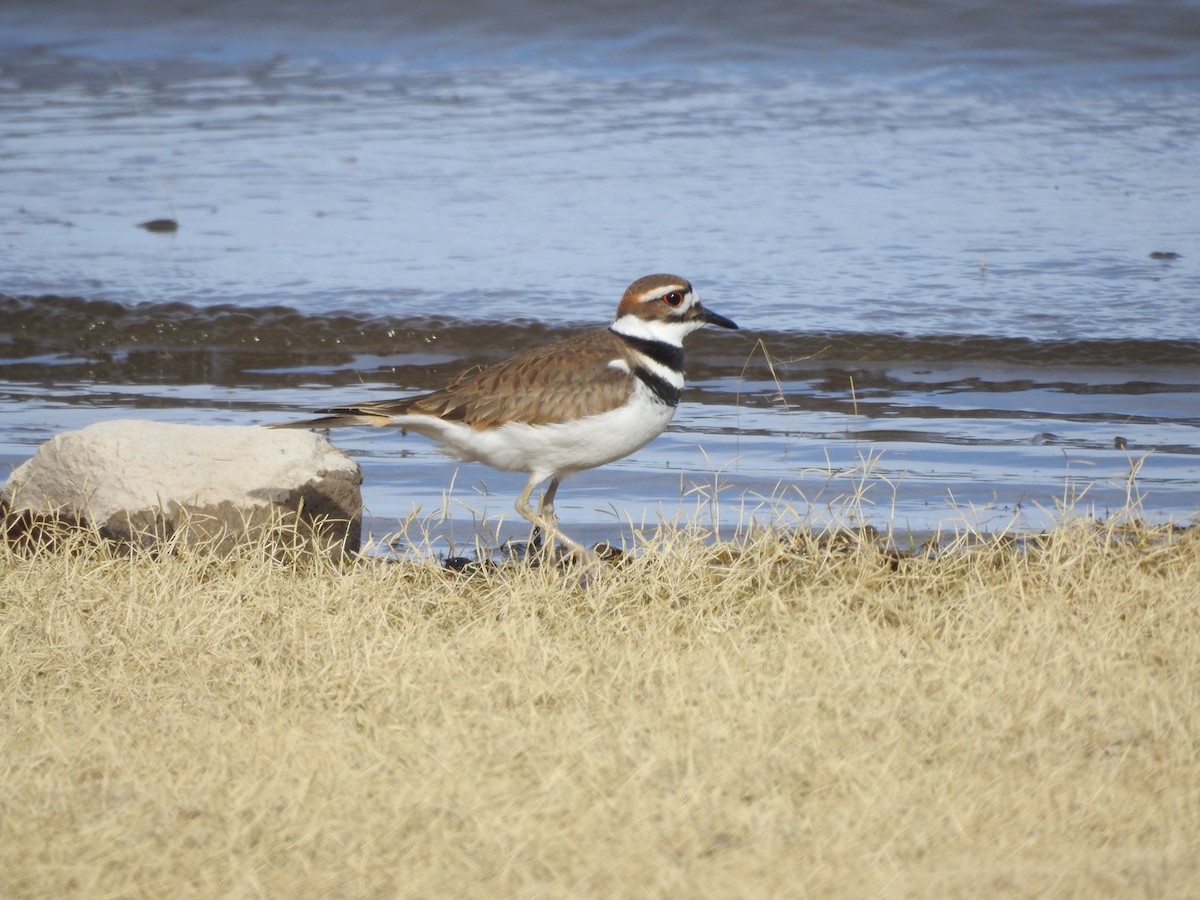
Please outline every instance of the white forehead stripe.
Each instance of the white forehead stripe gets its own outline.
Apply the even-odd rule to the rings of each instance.
[[[685,295],[685,299],[694,299],[695,295],[693,291],[685,285],[679,284],[666,285],[644,295],[641,299],[641,303],[651,302],[659,300],[674,292],[683,292]]]

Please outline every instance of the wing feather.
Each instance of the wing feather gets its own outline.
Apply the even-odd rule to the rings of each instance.
[[[604,329],[531,350],[479,371],[467,373],[442,390],[422,395],[321,410],[340,417],[372,417],[423,414],[485,428],[516,421],[532,425],[541,425],[603,413],[626,403],[634,388],[628,372],[610,365],[615,359],[627,362],[628,353],[619,339]]]

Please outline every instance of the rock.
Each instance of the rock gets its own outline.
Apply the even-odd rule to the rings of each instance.
[[[283,548],[301,544],[339,556],[359,550],[361,538],[361,469],[318,433],[251,426],[198,426],[118,419],[59,434],[41,446],[33,458],[18,467],[0,490],[0,508],[6,512],[9,538],[13,536],[14,516],[43,529],[48,522],[91,525],[105,538],[148,545],[174,536],[192,544],[211,541],[219,553],[249,541],[278,541]]]

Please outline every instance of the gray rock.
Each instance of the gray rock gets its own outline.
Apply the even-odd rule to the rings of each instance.
[[[41,446],[33,458],[18,467],[0,490],[0,505],[11,514],[93,526],[109,539],[149,544],[172,537],[191,543],[210,542],[222,553],[246,541],[269,541],[284,551],[307,545],[339,556],[359,550],[361,537],[361,469],[320,435],[310,432],[250,426],[198,426],[118,419],[59,434]]]

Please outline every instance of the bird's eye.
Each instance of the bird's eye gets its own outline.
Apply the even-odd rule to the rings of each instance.
[[[666,295],[662,298],[670,307],[679,307],[683,302],[684,296],[681,292],[675,291]]]

